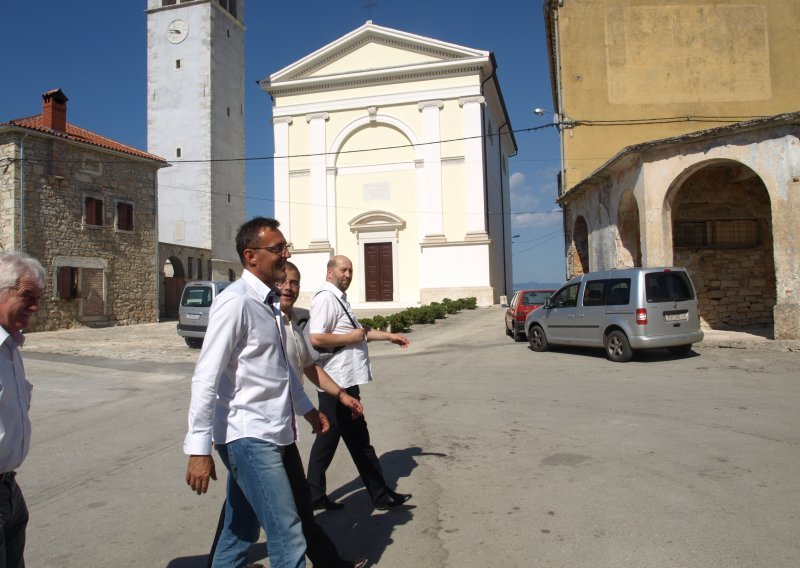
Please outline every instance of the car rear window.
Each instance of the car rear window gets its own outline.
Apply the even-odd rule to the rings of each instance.
[[[202,286],[191,286],[185,288],[181,302],[181,305],[185,307],[210,307],[212,302],[212,293],[211,288]]]
[[[542,291],[538,292],[534,291],[535,292],[525,292],[522,301],[522,305],[528,306],[531,305],[539,305],[544,304],[544,301],[551,296],[552,292],[546,292]]]
[[[672,271],[668,272],[661,272],[647,273],[645,276],[645,284],[648,303],[684,301],[690,300],[694,298],[694,293],[688,277],[686,273],[682,271]]]

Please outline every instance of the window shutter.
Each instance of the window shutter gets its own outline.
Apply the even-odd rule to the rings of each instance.
[[[71,298],[72,274],[72,268],[67,266],[58,267],[57,278],[57,293],[60,298]]]

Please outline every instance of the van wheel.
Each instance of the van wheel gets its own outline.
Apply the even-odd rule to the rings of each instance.
[[[202,347],[203,341],[202,339],[198,338],[185,337],[185,342],[187,346],[194,349],[198,349]]]
[[[531,327],[529,334],[529,340],[531,349],[537,352],[543,352],[548,350],[548,342],[545,334],[542,328],[537,325]]]
[[[615,362],[627,362],[631,360],[633,354],[628,341],[624,333],[616,329],[606,336],[605,344],[606,352],[608,359]]]
[[[692,349],[692,344],[687,344],[685,345],[675,346],[667,348],[669,353],[675,355],[684,355],[689,353]]]

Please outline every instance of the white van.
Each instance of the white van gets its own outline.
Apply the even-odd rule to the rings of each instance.
[[[679,267],[659,267],[655,268],[632,268],[590,273],[575,277],[566,283],[549,298],[541,308],[530,313],[525,322],[526,334],[534,351],[546,351],[549,345],[568,345],[605,348],[607,357],[614,362],[628,362],[637,349],[664,348],[675,354],[689,353],[693,344],[702,340],[695,289],[686,270]]]
[[[192,348],[201,348],[208,324],[208,317],[211,304],[220,292],[233,282],[225,281],[190,281],[185,286],[181,298],[179,309],[179,321],[177,325],[177,333],[183,337],[187,345]]]

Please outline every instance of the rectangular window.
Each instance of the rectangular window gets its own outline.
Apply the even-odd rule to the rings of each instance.
[[[194,258],[192,257],[188,257],[188,271],[187,276],[189,279],[193,279],[193,272]]]
[[[203,278],[203,259],[198,257],[197,262],[197,278],[200,280],[204,279]]]
[[[95,197],[84,197],[84,222],[86,225],[97,226],[104,226],[103,209],[103,200]]]
[[[645,276],[645,287],[648,302],[653,303],[685,301],[690,300],[694,298],[693,290],[689,280],[685,272],[681,271],[661,272],[647,273]]]
[[[630,302],[630,279],[613,279],[608,281],[608,292],[606,304],[610,306],[619,305],[628,305]]]
[[[758,221],[754,219],[724,219],[720,220],[686,221],[675,221],[673,228],[673,241],[675,247],[709,247],[732,248],[750,248],[758,246],[760,242],[758,226]]]
[[[117,202],[116,207],[116,214],[117,218],[116,225],[117,230],[126,231],[134,231],[133,212],[133,204],[125,202]]]
[[[183,148],[180,147],[176,148],[176,156],[177,158],[181,158],[182,156],[182,149]]]
[[[587,307],[594,306],[600,306],[605,305],[604,293],[605,291],[606,280],[602,280],[598,281],[590,281],[586,283],[583,298],[583,306]]]
[[[78,297],[78,267],[62,266],[57,268],[56,281],[56,293],[59,298],[69,299]]]
[[[176,59],[175,62],[175,67],[176,69],[180,69],[181,67],[181,61],[180,59]]]

